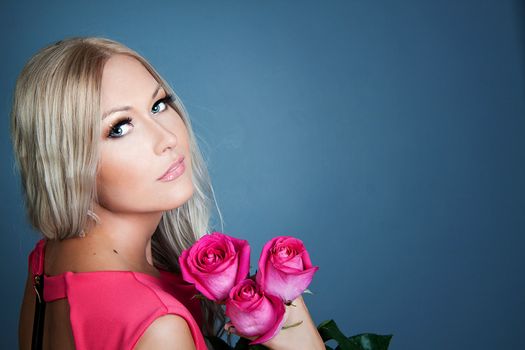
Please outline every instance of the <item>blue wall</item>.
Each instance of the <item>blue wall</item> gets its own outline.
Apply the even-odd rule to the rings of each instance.
[[[117,39],[142,53],[159,69],[185,101],[208,160],[227,233],[250,240],[255,258],[266,240],[281,233],[301,236],[320,268],[311,287],[316,295],[305,297],[316,322],[333,317],[348,334],[369,331],[394,334],[391,349],[497,349],[522,347],[521,333],[525,324],[525,7],[520,1],[197,1],[109,1],[80,5],[67,1],[4,1],[0,6],[0,63],[1,236],[1,348],[15,348],[18,311],[27,267],[27,254],[38,237],[27,225],[9,139],[8,115],[15,78],[28,58],[42,46],[67,36],[96,35]]]

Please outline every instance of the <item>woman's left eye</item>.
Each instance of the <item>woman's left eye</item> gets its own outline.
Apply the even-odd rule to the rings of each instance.
[[[166,103],[162,102],[157,102],[152,108],[152,113],[155,114],[159,113],[165,110],[167,107]]]
[[[168,103],[171,99],[171,96],[169,95],[161,99],[156,102],[155,103],[152,108],[151,111],[153,114],[157,114],[160,113],[168,108]]]

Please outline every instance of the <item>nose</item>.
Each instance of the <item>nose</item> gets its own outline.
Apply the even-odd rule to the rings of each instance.
[[[156,154],[160,155],[167,151],[173,150],[177,144],[177,137],[173,130],[171,130],[166,127],[158,122],[153,122],[153,127],[155,144],[154,145],[154,150]]]

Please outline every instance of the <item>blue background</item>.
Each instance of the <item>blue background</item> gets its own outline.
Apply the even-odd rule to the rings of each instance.
[[[37,238],[26,222],[19,181],[13,167],[8,117],[15,80],[25,62],[41,47],[64,37],[83,35],[105,36],[121,41],[145,55],[172,84],[188,108],[210,168],[227,233],[250,240],[255,262],[264,242],[276,235],[291,234],[302,238],[320,269],[311,286],[315,295],[305,297],[316,322],[333,317],[348,335],[363,332],[394,333],[391,349],[523,349],[521,334],[525,326],[525,45],[525,6],[523,1],[249,1],[102,1],[76,5],[71,1],[3,1],[0,7],[0,101],[1,199],[0,204],[1,348],[16,348],[18,312],[27,268],[27,255]]]

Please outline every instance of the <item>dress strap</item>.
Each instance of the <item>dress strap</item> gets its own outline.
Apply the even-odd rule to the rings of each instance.
[[[43,274],[44,266],[44,253],[45,239],[41,239],[36,243],[35,247],[29,256],[29,265],[31,268],[31,272],[34,278],[35,275],[39,275]]]
[[[71,272],[67,272],[62,274],[54,276],[48,276],[44,275],[44,281],[45,279],[44,288],[44,300],[47,302],[51,302],[56,300],[65,298],[67,297],[66,288],[66,279],[68,274],[72,274]]]
[[[66,285],[65,274],[54,276],[46,276],[44,273],[44,252],[46,240],[42,239],[36,243],[35,247],[29,256],[29,266],[31,267],[32,279],[34,282],[36,275],[43,275],[44,281],[44,288],[43,295],[44,301],[49,302],[67,297],[66,290]]]

